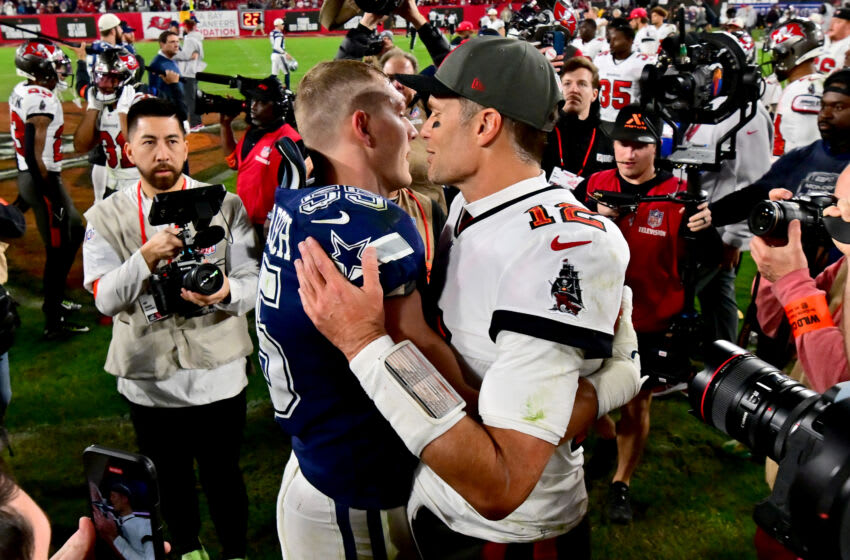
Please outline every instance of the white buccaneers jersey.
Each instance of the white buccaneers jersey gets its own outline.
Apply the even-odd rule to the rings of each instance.
[[[767,109],[769,113],[774,114],[776,105],[777,105],[782,94],[782,86],[776,75],[772,73],[765,78],[765,87],[761,97],[761,104]]]
[[[639,52],[650,55],[654,55],[657,54],[660,45],[657,30],[653,25],[647,25],[636,31],[633,43],[633,50]]]
[[[484,425],[516,430],[558,446],[528,499],[502,521],[486,520],[424,464],[418,468],[408,512],[413,516],[420,505],[428,508],[454,531],[493,542],[527,542],[545,539],[566,532],[582,519],[588,503],[583,483],[581,452],[559,442],[566,432],[579,377],[593,372],[610,352],[629,255],[628,247],[618,228],[608,220],[585,209],[567,189],[549,185],[542,174],[469,204],[460,194],[454,200],[438,248],[429,288],[438,290],[437,327],[459,355],[471,374],[481,381],[478,407]]]
[[[660,27],[656,28],[656,32],[658,41],[662,41],[669,36],[678,34],[678,30],[677,26],[671,23],[663,23]]]
[[[606,40],[600,37],[601,38],[595,38],[588,42],[584,42],[579,38],[574,39],[571,43],[571,45],[579,50],[582,55],[592,60],[596,58],[600,53],[608,50],[609,46]]]
[[[816,70],[824,74],[829,74],[844,67],[845,55],[850,46],[850,36],[835,42],[828,42],[824,47],[825,54],[819,57],[815,61]]]
[[[630,56],[623,60],[615,60],[610,52],[604,52],[593,60],[598,69],[600,83],[599,100],[601,121],[614,122],[619,111],[628,105],[639,102],[639,82],[644,66],[656,63],[656,57],[637,52],[633,52]]]
[[[43,87],[25,82],[21,82],[14,88],[9,100],[10,112],[10,130],[16,151],[18,169],[22,171],[28,170],[25,158],[25,128],[27,119],[34,116],[45,116],[51,119],[47,129],[46,139],[41,158],[49,172],[61,172],[62,151],[62,135],[64,127],[64,116],[62,106],[55,93]]]
[[[819,74],[811,74],[788,84],[783,91],[777,105],[774,121],[774,143],[773,156],[781,156],[794,149],[805,146],[821,138],[817,123],[817,119],[823,94],[823,84],[824,76]]]
[[[126,140],[121,128],[120,114],[127,114],[135,96],[135,91],[132,86],[128,85],[123,88],[120,96],[115,104],[106,107],[101,111],[97,124],[96,131],[106,156],[106,164],[111,185],[118,181],[138,181],[139,175],[137,168],[131,163],[124,150]]]

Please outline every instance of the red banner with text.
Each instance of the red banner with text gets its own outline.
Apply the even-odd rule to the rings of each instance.
[[[196,11],[195,15],[199,20],[198,28],[206,38],[225,38],[246,37],[262,30],[266,34],[273,29],[273,21],[277,18],[283,19],[286,34],[314,34],[329,33],[319,25],[319,10],[314,9],[298,10],[260,10],[243,8],[239,10],[209,11]],[[0,23],[7,22],[21,29],[0,25],[0,45],[14,44],[33,36],[22,30],[36,31],[57,38],[72,41],[93,41],[99,37],[97,22],[102,14],[70,14],[50,15],[0,16]],[[115,15],[135,29],[136,40],[155,40],[162,31],[167,29],[172,21],[181,21],[189,16],[189,12],[123,12]],[[427,18],[432,11],[443,16],[439,21],[447,21],[450,13],[455,13],[457,23],[464,20],[471,22],[477,30],[480,18],[485,16],[487,5],[466,5],[462,6],[433,6],[420,8]],[[337,33],[343,33],[357,25],[360,17],[354,17]],[[403,30],[405,22],[396,15],[392,24],[393,29]]]

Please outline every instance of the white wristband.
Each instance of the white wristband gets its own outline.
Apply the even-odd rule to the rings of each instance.
[[[445,379],[409,340],[395,345],[388,335],[371,342],[350,361],[350,369],[354,372],[367,394],[413,454],[419,456],[427,444],[441,436],[465,416],[463,409],[465,402]]]
[[[598,405],[598,411],[597,418],[617,409],[631,401],[639,393],[641,385],[639,361],[635,361],[618,358],[610,358],[605,360],[601,368],[585,378],[592,384],[596,390]]]
[[[621,302],[621,314],[613,341],[612,357],[605,360],[599,370],[586,377],[596,389],[598,404],[598,418],[624,405],[633,399],[638,393],[644,380],[640,376],[640,360],[638,352],[637,336],[631,321],[632,303],[632,292],[628,286],[624,286]]]

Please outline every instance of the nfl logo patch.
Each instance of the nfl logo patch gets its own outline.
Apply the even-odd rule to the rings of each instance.
[[[653,228],[659,228],[663,222],[664,215],[664,211],[653,209],[655,210],[650,210],[648,218],[648,225]]]
[[[261,152],[260,157],[264,158],[268,158],[271,152],[271,146],[267,146],[263,148]]]

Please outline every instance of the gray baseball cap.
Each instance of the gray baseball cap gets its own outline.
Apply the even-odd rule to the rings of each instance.
[[[464,97],[481,105],[495,109],[505,116],[546,132],[554,128],[558,108],[564,101],[554,68],[538,50],[525,41],[491,37],[479,37],[464,42],[446,57],[434,76],[404,74],[393,76],[402,84],[424,95]]]

